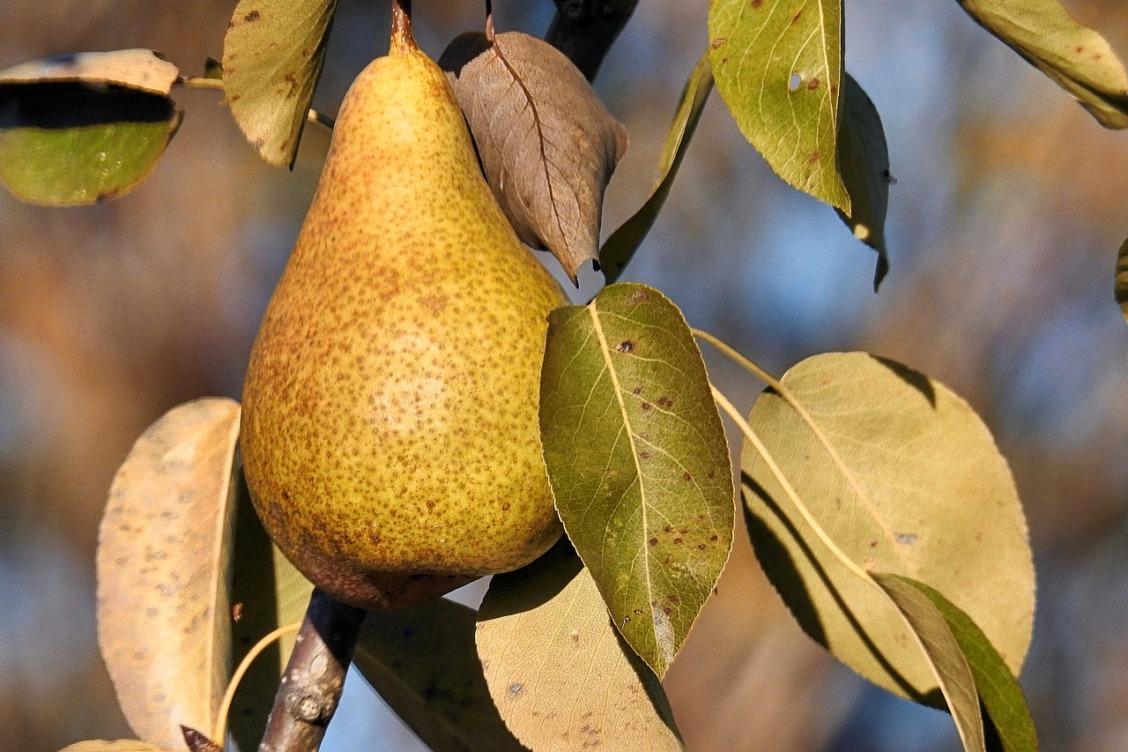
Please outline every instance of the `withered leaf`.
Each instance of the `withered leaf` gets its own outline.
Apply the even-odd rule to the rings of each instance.
[[[448,75],[472,133],[487,181],[523,243],[552,252],[575,284],[579,267],[590,260],[598,270],[598,248],[604,189],[628,142],[625,128],[604,107],[586,79],[564,55],[544,41],[519,32],[498,33],[491,42],[485,34],[475,32],[459,35],[446,49],[438,62]]]

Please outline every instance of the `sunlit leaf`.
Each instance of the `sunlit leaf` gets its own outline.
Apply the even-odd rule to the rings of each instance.
[[[119,740],[115,741],[97,740],[91,740],[74,743],[64,748],[59,752],[170,752],[169,750],[137,740]]]
[[[89,52],[56,56],[24,62],[0,72],[0,84],[18,83],[37,84],[48,82],[82,83],[92,87],[115,86],[162,96],[168,95],[179,74],[178,67],[149,49],[126,49],[107,52]]]
[[[485,34],[472,32],[457,37],[438,60],[450,80],[471,131],[484,173],[492,190],[523,243],[551,251],[575,284],[579,267],[588,262],[599,262],[598,247],[605,187],[627,147],[628,136],[622,124],[607,111],[586,78],[565,55],[545,41],[521,32],[498,33],[491,43]]]
[[[838,159],[842,177],[851,199],[850,213],[835,209],[839,216],[851,229],[857,238],[878,252],[878,260],[874,278],[875,292],[889,269],[884,227],[887,212],[889,188],[892,182],[887,145],[879,114],[866,93],[849,74],[844,74],[845,86],[841,125],[838,136]]]
[[[1015,675],[1020,668],[1030,641],[1034,603],[1034,575],[1025,521],[1011,474],[986,427],[965,402],[941,384],[898,363],[863,353],[840,353],[815,356],[794,367],[783,379],[784,387],[805,410],[819,434],[775,390],[767,390],[752,408],[749,422],[822,529],[849,558],[862,568],[910,577],[944,593],[981,628]],[[936,701],[936,681],[894,607],[871,586],[846,569],[812,533],[759,454],[746,443],[742,454],[743,494],[751,537],[763,567],[806,632],[865,677],[890,690],[913,699]]]
[[[971,669],[979,697],[995,730],[1004,752],[1032,752],[1038,749],[1037,736],[1022,689],[1012,672],[984,634],[972,620],[940,593],[924,584],[908,578],[898,578],[927,596],[945,619]]]
[[[503,719],[519,740],[533,750],[605,749],[610,750],[679,750],[681,745],[669,706],[657,678],[623,641],[610,621],[596,584],[564,540],[537,561],[516,572],[494,577],[480,608],[476,641],[489,690]]]
[[[222,65],[227,100],[233,116],[249,142],[269,164],[291,166],[296,156],[300,135],[308,114],[315,86],[323,66],[329,30],[338,0],[240,0],[234,12],[224,42]]]
[[[232,467],[239,422],[239,405],[228,399],[209,398],[187,403],[171,410],[140,437],[114,479],[100,530],[97,557],[97,613],[99,642],[124,715],[141,740],[164,747],[183,748],[181,725],[210,730],[230,673],[231,627],[229,591],[231,535],[235,510]]]
[[[966,752],[985,752],[984,732],[978,696],[972,671],[943,615],[929,598],[904,578],[875,572],[870,575],[878,582],[905,617],[917,642],[931,665],[946,702],[949,711],[952,715]]]
[[[234,571],[232,592],[233,626],[233,662],[237,664],[258,640],[278,627],[300,621],[303,617],[314,586],[300,574],[269,539],[251,503],[240,467],[237,476],[238,509],[235,536]],[[244,676],[234,697],[229,718],[230,730],[241,750],[252,750],[257,748],[277,691],[279,681],[293,648],[294,636],[289,634],[273,644],[257,657]]]
[[[1114,290],[1115,298],[1121,307],[1125,319],[1128,320],[1128,239],[1121,246],[1118,253],[1115,273]]]
[[[607,284],[612,284],[617,280],[653,225],[668,196],[695,129],[713,86],[713,76],[708,54],[701,57],[687,80],[678,109],[667,136],[660,159],[657,182],[651,195],[639,210],[614,232],[607,240],[600,251],[600,261]]]
[[[1128,73],[1108,43],[1099,33],[1076,22],[1057,0],[959,0],[961,6],[972,18],[1077,99],[1103,126],[1110,128],[1128,128]]]
[[[490,696],[475,646],[475,611],[446,599],[440,599],[407,609],[370,613],[365,621],[353,657],[354,662],[368,683],[430,749],[484,752],[516,752],[523,749],[504,724]]]
[[[120,196],[140,183],[151,171],[181,122],[181,113],[167,96],[179,70],[150,51],[137,49],[102,53],[84,53],[27,62],[0,72],[0,181],[20,200],[50,206],[77,206]]]
[[[840,0],[713,0],[710,5],[708,24],[711,62],[718,90],[744,135],[786,183],[848,213],[851,199],[839,175],[837,153],[843,36]]]
[[[620,284],[607,287],[587,306],[562,307],[551,314],[542,380],[540,417],[545,459],[557,506],[566,531],[603,594],[616,626],[659,677],[663,676],[715,584],[732,546],[733,494],[728,448],[701,356],[679,310],[659,292],[639,284]]]

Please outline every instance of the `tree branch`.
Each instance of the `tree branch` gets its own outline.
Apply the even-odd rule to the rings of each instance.
[[[555,0],[557,12],[544,38],[568,57],[590,82],[594,79],[605,56],[634,11],[639,0]]]
[[[342,603],[315,588],[285,673],[281,679],[259,752],[307,752],[318,749],[329,722],[336,710],[342,693],[345,677],[366,611]]]

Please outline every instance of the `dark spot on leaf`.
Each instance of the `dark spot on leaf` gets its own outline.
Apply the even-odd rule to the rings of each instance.
[[[674,529],[671,525],[667,525],[663,528],[663,532],[668,533],[672,533]]]
[[[802,11],[799,11],[793,16],[791,20],[791,24],[797,23],[802,15]]]
[[[688,482],[692,481],[692,476],[688,471],[683,473],[683,480],[687,481]]]
[[[643,387],[641,386],[636,386],[632,391],[633,394],[638,395],[642,393]]]
[[[623,342],[619,343],[616,347],[617,352],[624,353],[631,353],[634,349],[634,343],[629,340],[624,340]]]
[[[658,539],[655,537],[651,537],[648,541],[649,546],[654,546],[658,544]]]
[[[667,606],[662,609],[664,613],[667,617],[671,615],[673,610],[672,607]]]
[[[705,550],[707,546],[703,543],[697,545],[697,549],[700,550]]]
[[[807,84],[807,90],[817,90],[820,85],[820,81],[817,77],[811,79]]]
[[[629,616],[624,616],[622,622],[623,626],[625,627],[631,620]]]
[[[643,613],[644,612],[640,609],[634,609],[634,614],[636,615],[640,615],[640,617]]]
[[[672,603],[678,603],[680,600],[679,596],[675,593],[671,593],[666,596],[667,600]]]
[[[515,683],[508,686],[507,690],[507,694],[510,698],[514,698],[519,696],[523,693],[524,685],[521,683]]]
[[[262,16],[258,10],[253,10],[244,16],[244,21],[250,23],[257,20]]]
[[[815,150],[811,152],[808,158],[808,163],[814,164],[818,162],[821,155],[819,150]]]
[[[643,402],[641,405],[641,409],[645,411],[650,410],[652,406],[651,403],[647,402]]]
[[[754,9],[758,9],[762,6],[763,0],[751,0],[751,7]]]
[[[714,535],[710,536],[709,541],[712,542],[717,542],[719,539],[718,535],[714,534]]]
[[[726,43],[727,43],[727,38],[715,38],[711,43],[711,49],[718,49]]]
[[[682,545],[684,540],[680,537],[676,537],[678,538],[674,538],[672,542],[676,545]]]
[[[663,395],[658,398],[657,403],[660,407],[667,408],[671,407],[673,405],[673,401],[668,395]]]
[[[643,459],[649,459],[651,455],[649,451],[645,451],[640,452],[640,458]]]

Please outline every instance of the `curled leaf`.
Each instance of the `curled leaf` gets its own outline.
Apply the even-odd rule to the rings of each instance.
[[[83,53],[27,62],[0,72],[0,180],[17,198],[31,203],[54,206],[78,206],[120,196],[135,187],[150,173],[179,126],[182,116],[168,95],[179,69],[148,50],[135,49],[100,53]]]
[[[958,732],[966,752],[985,752],[986,746],[979,699],[972,671],[948,623],[936,605],[907,578],[872,572],[872,577],[901,612],[923,654],[932,668],[949,710],[955,720]]]
[[[661,679],[714,587],[731,549],[734,520],[732,475],[729,452],[702,358],[679,310],[660,293],[643,285],[621,283],[607,287],[587,306],[564,307],[552,312],[542,375],[540,419],[545,460],[558,511],[568,535],[601,591],[614,622],[628,642]]]
[[[635,252],[650,230],[668,196],[681,163],[713,86],[713,78],[709,58],[706,53],[699,59],[686,83],[678,109],[667,136],[660,159],[657,182],[651,194],[642,207],[609,237],[599,252],[607,285],[616,282]]]
[[[836,212],[858,238],[878,252],[878,259],[874,279],[874,290],[877,290],[889,269],[884,227],[887,212],[889,188],[892,182],[887,145],[879,114],[869,97],[855,80],[847,72],[844,76],[845,87],[838,141],[838,160],[842,178],[851,199],[850,212],[836,208]]]
[[[1104,37],[1074,20],[1058,0],[958,0],[962,8],[977,22],[1074,97],[1105,128],[1128,128],[1128,73]]]
[[[233,14],[224,42],[222,65],[227,100],[233,116],[247,139],[265,161],[276,166],[291,166],[296,156],[300,135],[307,118],[315,86],[323,66],[329,30],[338,0],[240,0]]]
[[[590,260],[597,264],[604,189],[627,146],[626,129],[607,112],[586,79],[562,53],[542,40],[517,32],[507,32],[490,39],[480,33],[466,33],[453,40],[438,61],[449,77],[473,136],[487,181],[521,240],[534,248],[550,250],[575,284],[579,267]]]
[[[168,749],[182,748],[181,725],[210,730],[230,673],[231,617],[229,596],[231,535],[234,518],[232,467],[239,422],[239,404],[227,399],[203,399],[176,407],[150,427],[138,440],[114,478],[100,531],[97,555],[97,614],[99,643],[125,717],[142,740]]]
[[[1115,299],[1121,307],[1125,319],[1128,320],[1128,239],[1121,246],[1118,253],[1115,272],[1114,289]]]

